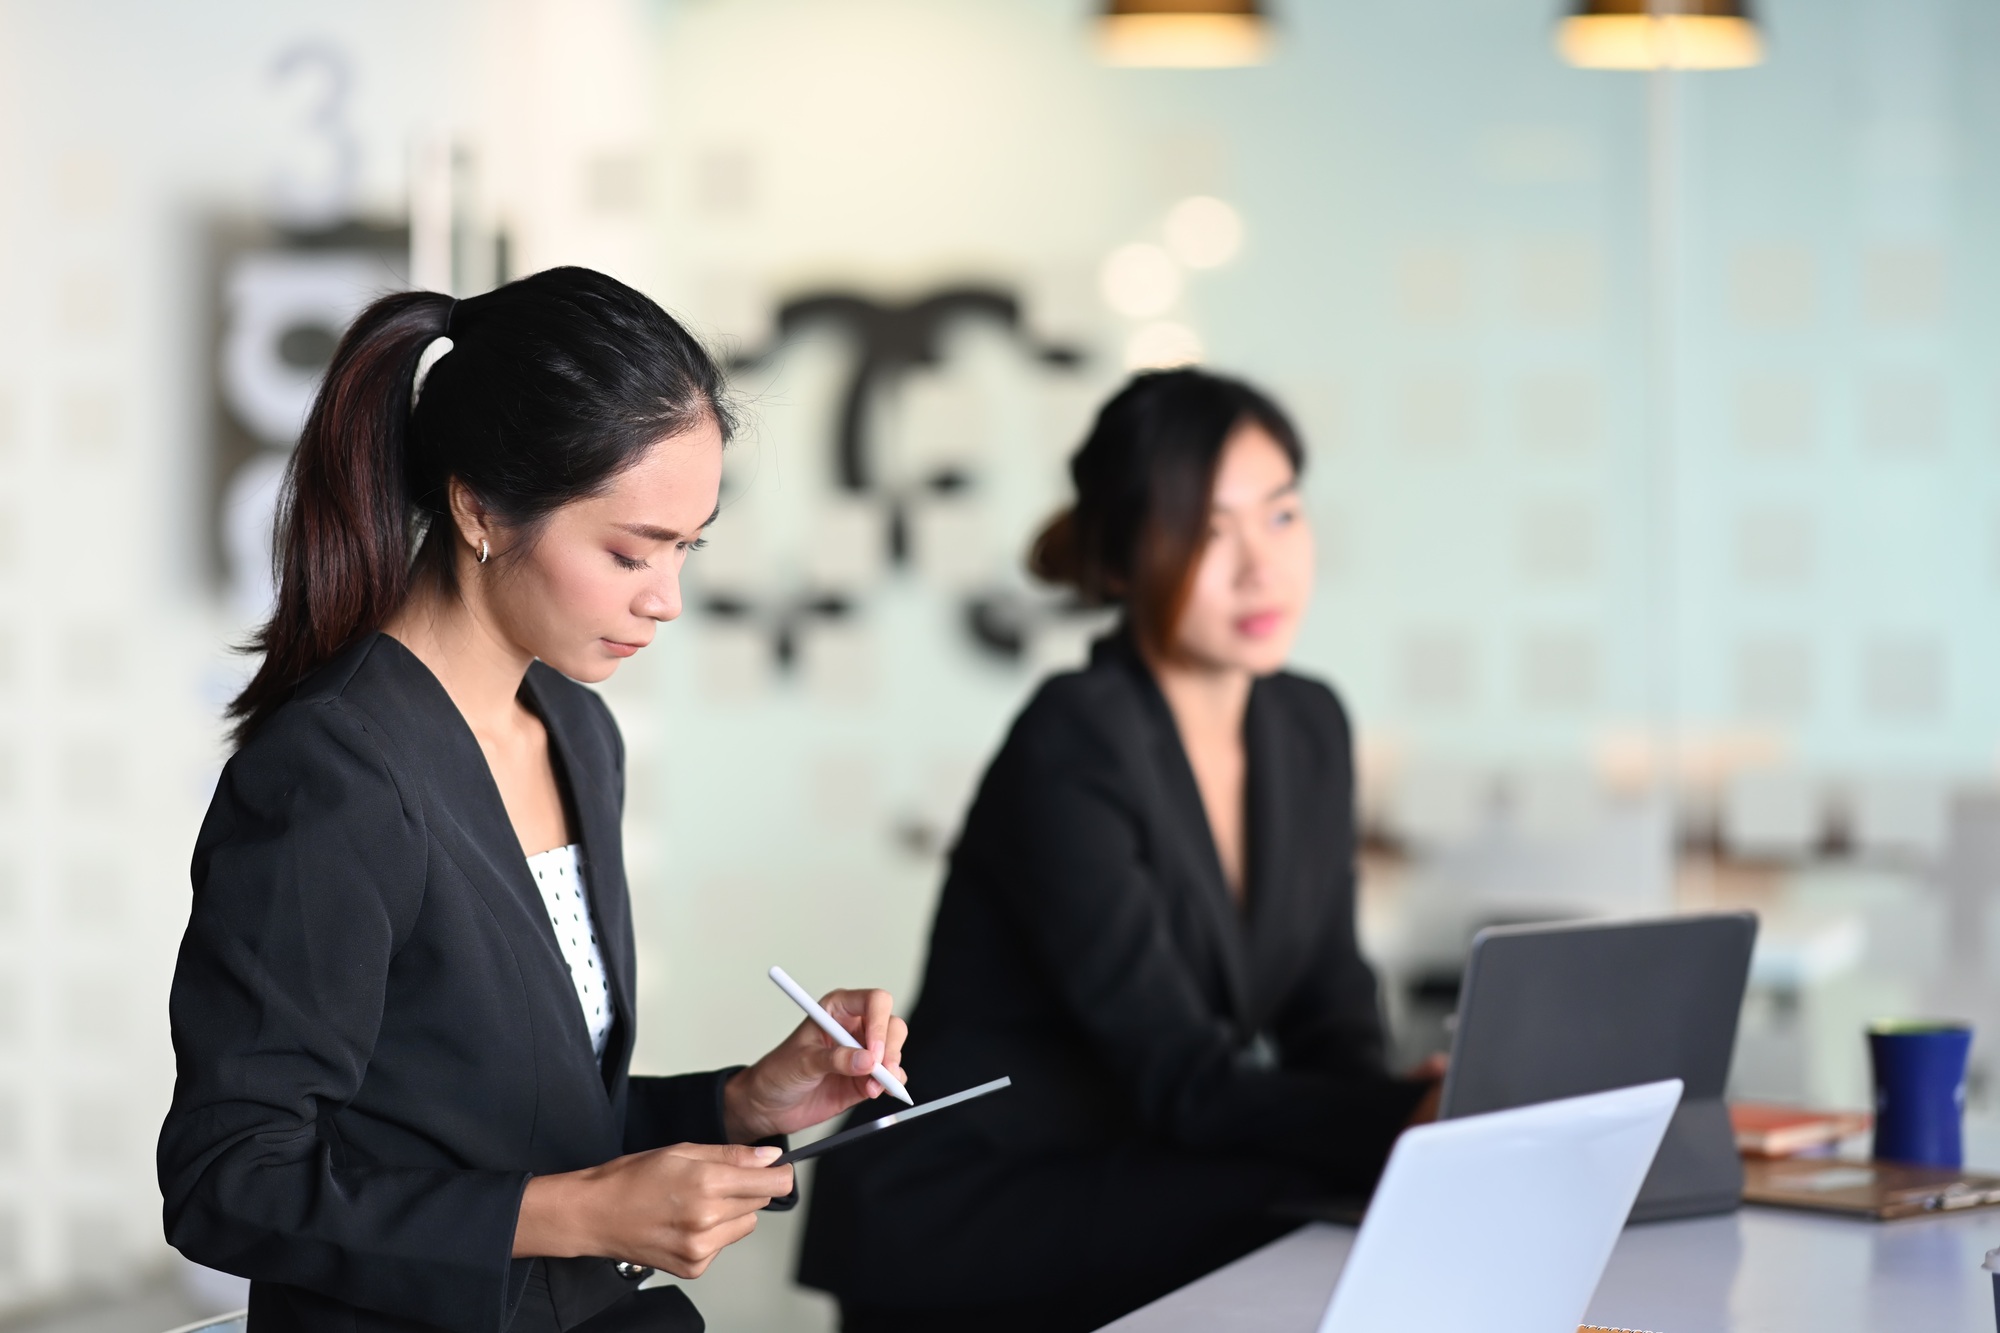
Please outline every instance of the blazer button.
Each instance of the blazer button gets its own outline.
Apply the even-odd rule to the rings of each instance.
[[[615,1265],[616,1271],[621,1278],[630,1281],[640,1281],[651,1275],[655,1270],[648,1267],[624,1261],[618,1261]]]

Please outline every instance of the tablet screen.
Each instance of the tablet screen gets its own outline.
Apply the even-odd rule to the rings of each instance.
[[[779,1157],[773,1165],[784,1165],[815,1157],[835,1148],[879,1133],[928,1114],[999,1091],[1012,1085],[1010,1076],[1001,1078],[909,1108],[904,1109],[791,1150]]]

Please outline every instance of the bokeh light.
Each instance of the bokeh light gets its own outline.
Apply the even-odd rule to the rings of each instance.
[[[1130,318],[1149,318],[1165,313],[1179,298],[1183,284],[1181,269],[1163,247],[1149,243],[1134,243],[1115,250],[1106,259],[1100,272],[1100,289],[1107,304],[1116,312]]]
[[[1136,330],[1127,342],[1125,359],[1128,370],[1162,369],[1195,364],[1202,360],[1203,350],[1198,334],[1184,324],[1170,321],[1157,321],[1145,325]]]
[[[1168,213],[1164,226],[1167,246],[1174,258],[1189,268],[1201,269],[1219,266],[1233,259],[1241,249],[1245,229],[1240,214],[1223,199],[1203,195],[1185,198]]]

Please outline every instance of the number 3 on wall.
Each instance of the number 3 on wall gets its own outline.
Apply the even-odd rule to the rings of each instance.
[[[269,204],[275,221],[286,227],[309,231],[328,229],[349,218],[359,164],[359,145],[348,122],[348,101],[353,81],[350,59],[342,49],[321,41],[304,41],[284,49],[272,63],[270,78],[286,101],[299,108],[275,161],[269,189]]]

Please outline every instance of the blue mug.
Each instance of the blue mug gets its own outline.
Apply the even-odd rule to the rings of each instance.
[[[1874,1158],[1882,1160],[1956,1169],[1963,1165],[1962,1127],[1966,1093],[1966,1071],[1973,1030],[1967,1024],[1947,1022],[1883,1021],[1869,1025],[1868,1035],[1875,1091]]]

